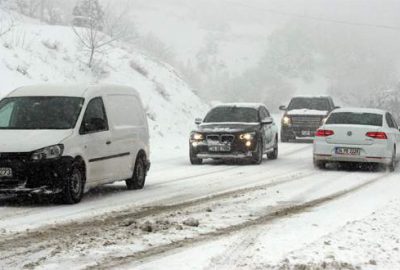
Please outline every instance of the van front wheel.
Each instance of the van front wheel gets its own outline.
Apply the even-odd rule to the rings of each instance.
[[[75,204],[80,202],[83,196],[84,192],[84,178],[81,170],[79,165],[78,164],[74,164],[72,168],[71,172],[66,178],[64,184],[63,196],[62,198],[64,203],[67,204]]]
[[[145,183],[146,175],[146,170],[145,161],[143,156],[139,156],[136,161],[134,170],[132,178],[126,180],[127,189],[130,190],[134,190],[143,189]]]

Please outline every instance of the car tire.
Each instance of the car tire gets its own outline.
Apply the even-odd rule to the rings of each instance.
[[[74,163],[71,170],[70,174],[65,177],[64,181],[64,185],[62,195],[62,202],[65,204],[76,204],[80,202],[83,196],[84,192],[84,187],[85,183],[84,174],[82,170],[82,165],[81,167],[78,163]]]
[[[267,155],[268,159],[272,160],[276,160],[278,157],[278,152],[279,154],[278,147],[278,138],[275,139],[275,144],[272,152],[268,153]]]
[[[321,170],[326,169],[326,165],[327,163],[326,161],[314,160],[314,167]]]
[[[253,152],[252,163],[258,165],[259,165],[263,162],[264,148],[264,144],[262,140],[263,139],[259,139],[257,143],[257,150],[254,154]]]
[[[128,190],[136,190],[143,189],[145,182],[147,173],[146,170],[146,163],[145,156],[143,155],[139,155],[136,160],[134,169],[133,174],[131,178],[126,180],[126,185]]]
[[[190,163],[193,165],[201,165],[203,163],[203,159],[199,158],[197,158],[197,157],[194,153],[192,149],[190,151]]]
[[[388,165],[388,169],[390,172],[394,172],[396,167],[396,148],[394,148],[393,151],[392,158],[390,164]]]

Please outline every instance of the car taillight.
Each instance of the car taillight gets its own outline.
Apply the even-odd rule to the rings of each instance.
[[[333,130],[329,130],[319,129],[318,131],[317,129],[316,136],[319,137],[326,137],[334,135],[334,131]]]
[[[385,132],[370,132],[366,133],[366,136],[371,138],[378,139],[383,139],[383,140],[387,139],[387,136]]]

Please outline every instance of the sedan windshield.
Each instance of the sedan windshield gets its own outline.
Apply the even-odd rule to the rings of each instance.
[[[6,98],[0,101],[0,129],[25,129],[29,130],[38,129],[70,129],[74,128],[82,107],[84,99],[76,97],[14,97],[10,98]]]
[[[258,112],[259,111],[253,108],[233,107],[219,107],[215,108],[208,113],[204,121],[205,123],[226,122],[247,122],[252,123],[259,122]]]
[[[309,109],[310,110],[328,111],[330,110],[329,101],[325,98],[293,98],[290,103],[288,107],[288,110]]]
[[[340,124],[361,125],[377,126],[381,127],[383,123],[383,116],[378,114],[369,113],[365,113],[343,112],[339,112],[337,113],[333,113],[328,119],[326,123],[327,124]]]

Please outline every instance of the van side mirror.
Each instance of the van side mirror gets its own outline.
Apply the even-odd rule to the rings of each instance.
[[[91,118],[83,123],[83,133],[91,133],[101,131],[103,131],[107,129],[107,125],[105,120],[101,118]]]
[[[279,108],[279,110],[284,111],[288,110],[287,109],[287,108],[285,105],[281,105]]]
[[[268,125],[273,123],[273,121],[274,123],[273,118],[269,117],[264,118],[261,122],[261,124]]]
[[[203,121],[204,120],[200,118],[196,118],[195,120],[195,124],[198,125],[200,125]]]

